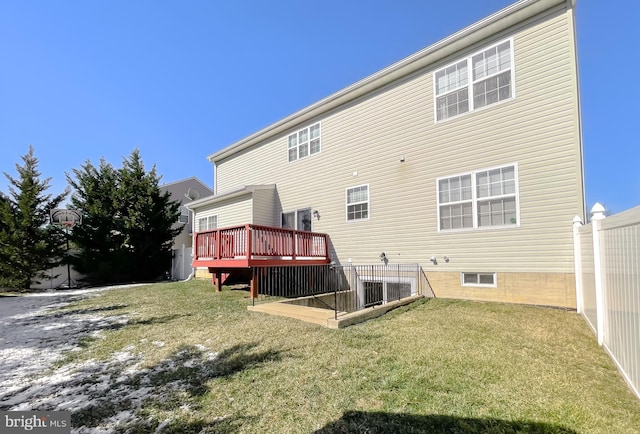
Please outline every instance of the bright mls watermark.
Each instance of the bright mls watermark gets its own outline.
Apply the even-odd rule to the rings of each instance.
[[[70,422],[71,414],[69,411],[53,411],[49,412],[37,411],[0,411],[0,433],[4,434],[29,432],[30,433],[63,434],[69,434],[71,430]]]

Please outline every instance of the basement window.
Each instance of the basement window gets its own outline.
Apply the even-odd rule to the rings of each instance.
[[[461,282],[462,286],[487,287],[497,287],[497,280],[496,273],[474,273],[462,272],[461,275]]]

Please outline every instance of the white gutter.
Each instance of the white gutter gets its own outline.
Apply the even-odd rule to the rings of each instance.
[[[207,157],[210,162],[214,163],[256,144],[269,139],[311,119],[365,95],[374,90],[389,84],[399,79],[433,64],[444,58],[542,12],[556,5],[567,2],[565,0],[521,0],[443,39],[438,42],[331,95]]]

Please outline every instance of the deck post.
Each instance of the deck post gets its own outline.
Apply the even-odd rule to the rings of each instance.
[[[258,298],[258,283],[259,273],[257,269],[253,268],[252,269],[252,277],[250,283],[250,296],[253,300]]]
[[[215,273],[216,283],[216,292],[221,292],[222,290],[222,275],[221,271],[217,270]]]
[[[221,250],[221,232],[219,228],[214,234],[215,234],[215,252],[214,259],[222,259]]]
[[[247,260],[251,260],[253,251],[252,246],[252,234],[251,225],[247,224],[245,227],[246,235],[246,254]]]
[[[324,234],[325,254],[325,259],[329,259],[330,258],[329,245],[329,238],[328,234]]]
[[[298,232],[295,230],[293,230],[292,237],[292,259],[295,260],[296,260],[297,253],[298,239]]]

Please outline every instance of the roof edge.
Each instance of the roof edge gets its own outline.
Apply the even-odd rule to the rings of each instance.
[[[194,210],[203,206],[210,205],[223,200],[230,199],[248,194],[251,194],[257,190],[273,189],[277,188],[275,184],[257,184],[255,185],[242,185],[215,195],[211,195],[194,201],[183,204],[187,209],[194,211]]]
[[[202,186],[206,187],[211,193],[213,193],[213,189],[206,184],[197,177],[195,176],[191,176],[181,179],[165,183],[159,185],[160,188],[166,187],[177,184],[187,181],[192,180],[199,182]]]

